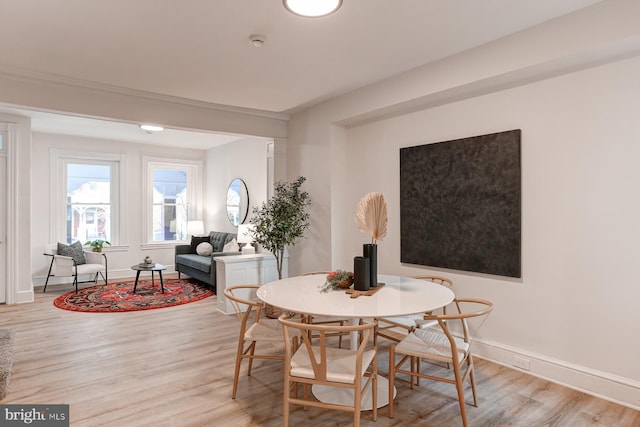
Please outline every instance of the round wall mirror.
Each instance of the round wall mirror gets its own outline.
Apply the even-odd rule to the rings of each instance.
[[[228,187],[226,204],[227,206],[227,212],[229,221],[235,226],[243,223],[247,216],[248,212],[249,202],[248,191],[245,182],[241,179],[237,178],[232,180]]]

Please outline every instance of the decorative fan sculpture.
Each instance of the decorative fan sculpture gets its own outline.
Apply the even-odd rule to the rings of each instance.
[[[356,208],[355,222],[358,227],[363,233],[368,234],[372,237],[372,243],[375,243],[379,240],[383,240],[387,232],[387,206],[382,193],[373,192],[367,194],[361,199]]]

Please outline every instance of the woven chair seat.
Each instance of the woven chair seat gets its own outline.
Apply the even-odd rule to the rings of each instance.
[[[277,319],[262,319],[259,323],[252,324],[246,331],[244,336],[245,340],[254,341],[283,342],[283,335],[282,326]]]
[[[93,274],[106,271],[106,269],[104,265],[98,264],[83,264],[77,266],[77,271],[79,275],[89,274]]]
[[[326,355],[327,371],[326,373],[328,381],[351,384],[355,383],[356,374],[355,369],[356,364],[357,352],[351,350],[336,348],[326,348]],[[302,346],[292,358],[290,374],[293,376],[312,379],[315,378],[312,364],[306,348]],[[375,356],[375,350],[369,350],[364,352],[362,362],[362,368],[359,374],[362,377]],[[313,352],[318,360],[320,356],[320,349],[313,346]]]
[[[444,333],[431,329],[417,329],[402,340],[396,347],[396,353],[419,357],[429,357],[427,358],[452,363],[452,358],[451,346],[447,337]],[[463,359],[470,346],[462,338],[454,337],[458,351],[460,354],[459,358]]]

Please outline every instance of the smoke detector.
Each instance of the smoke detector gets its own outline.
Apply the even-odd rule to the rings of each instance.
[[[249,41],[252,46],[257,47],[261,47],[265,44],[266,40],[266,36],[262,34],[251,34],[249,37]]]

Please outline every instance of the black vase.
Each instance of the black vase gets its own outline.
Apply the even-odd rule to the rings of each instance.
[[[360,291],[365,291],[369,290],[370,280],[370,262],[369,258],[362,257],[354,257],[354,289]]]
[[[369,258],[370,270],[370,275],[369,273],[370,281],[370,287],[377,287],[378,280],[377,279],[377,244],[363,244],[363,257]]]

